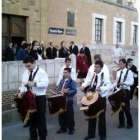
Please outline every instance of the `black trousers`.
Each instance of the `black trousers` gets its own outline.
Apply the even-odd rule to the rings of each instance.
[[[67,111],[59,115],[59,124],[61,128],[61,129],[66,130],[68,128],[69,131],[74,131],[75,122],[74,119],[74,112],[73,105],[73,101],[67,101]]]
[[[106,138],[106,119],[105,115],[106,111],[106,97],[104,97],[102,98],[103,102],[104,109],[105,111],[99,115],[98,130],[98,131],[100,138]],[[91,136],[95,136],[96,128],[96,123],[97,119],[96,118],[94,119],[89,119],[88,124],[88,135]]]
[[[30,125],[29,129],[30,133],[30,137],[34,140],[37,140],[37,130],[38,128],[38,132],[40,140],[46,140],[47,133],[46,120],[46,96],[44,95],[42,96],[37,96],[35,97],[37,109],[37,112],[32,114],[30,120]]]
[[[122,110],[123,111],[120,111],[119,115],[119,119],[120,125],[124,125],[125,124],[125,120],[124,113],[125,113],[127,120],[127,125],[133,125],[132,117],[130,111],[129,107],[130,109],[130,91],[125,89],[126,95],[125,101],[125,105]]]
[[[138,85],[138,78],[134,78],[134,83],[131,87],[130,98],[132,101],[134,92],[135,89]]]

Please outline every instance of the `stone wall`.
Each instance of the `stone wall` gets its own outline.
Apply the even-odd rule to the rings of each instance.
[[[19,85],[20,87],[22,74],[24,72],[25,68],[24,63],[23,65],[22,61],[14,61],[12,62],[3,62],[2,65],[2,90],[3,92],[7,91],[14,90],[18,89]],[[47,60],[45,60],[37,61],[37,65],[42,68],[47,72],[49,79],[50,84],[54,83],[56,82],[58,78],[59,72],[61,68],[64,64],[64,60],[62,57],[61,59]]]
[[[106,3],[105,0],[67,0],[63,1],[57,0],[2,0],[2,12],[3,14],[7,14],[27,17],[27,42],[30,42],[34,40],[34,39],[43,42],[46,47],[48,46],[48,41],[53,41],[55,46],[56,44],[59,48],[60,46],[60,41],[65,40],[69,46],[69,42],[73,40],[76,43],[81,44],[86,41],[88,45],[89,44],[92,44],[92,33],[94,29],[92,29],[93,20],[92,18],[92,14],[97,14],[104,15],[107,17],[106,22],[106,33],[102,35],[107,37],[106,38],[106,45],[113,45],[113,19],[114,17],[121,18],[125,19],[125,45],[130,45],[131,35],[131,21],[138,22],[138,14],[136,10],[132,8],[125,8],[122,6],[118,6],[113,4],[109,4],[109,0]],[[74,36],[66,35],[66,34],[65,30],[63,35],[48,34],[48,29],[53,27],[54,28],[72,29],[76,30],[76,36]],[[73,27],[68,27],[67,24],[67,13],[68,11],[76,13],[75,14],[75,26]],[[59,3],[59,5],[57,4],[55,3]]]
[[[108,4],[110,0],[108,0],[108,3],[105,3],[104,0],[69,0],[65,1],[55,0],[47,0],[48,5],[47,6],[48,11],[47,16],[48,21],[47,28],[48,29],[51,27],[57,28],[70,29],[76,30],[76,36],[74,36],[66,35],[66,34],[65,30],[63,35],[47,34],[47,37],[48,41],[53,41],[55,46],[56,45],[60,46],[60,42],[64,39],[67,43],[68,46],[70,44],[69,43],[72,39],[75,43],[82,44],[84,41],[88,44],[92,44],[92,32],[95,32],[95,29],[92,29],[93,24],[92,14],[96,14],[105,15],[106,17],[106,33],[101,36],[106,36],[106,42],[105,46],[108,46],[113,45],[113,39],[114,17],[121,18],[125,19],[125,45],[130,45],[131,35],[131,21],[139,22],[138,21],[138,14],[136,10],[132,9],[127,9],[123,7],[112,4]],[[68,27],[67,24],[67,13],[68,11],[76,13],[75,14],[75,26],[73,27]],[[56,3],[60,3],[57,6]]]
[[[21,16],[27,17],[27,26],[26,24],[27,30],[26,29],[27,34],[27,42],[30,42],[34,40],[42,41],[46,42],[47,34],[46,27],[47,29],[47,4],[46,0],[2,0],[2,13],[4,14],[8,14],[12,15]]]

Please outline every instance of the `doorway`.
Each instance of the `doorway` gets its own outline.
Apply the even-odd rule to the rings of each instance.
[[[21,46],[21,42],[24,40],[26,40],[26,19],[27,17],[18,16],[5,14],[2,14],[2,61],[5,61],[5,54],[6,48],[7,48],[9,43],[12,42],[13,44],[17,43],[17,47],[20,47]]]
[[[11,37],[11,41],[13,44],[17,44],[17,47],[20,47],[21,46],[21,42],[25,40],[25,37],[21,37],[13,36]]]

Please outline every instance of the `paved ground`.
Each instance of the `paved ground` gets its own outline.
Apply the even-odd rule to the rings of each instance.
[[[128,130],[127,128],[119,129],[117,128],[118,122],[118,115],[111,116],[111,108],[110,104],[107,104],[107,110],[106,114],[107,124],[107,140],[138,140],[138,101],[134,99],[133,100],[131,103],[131,112],[133,117],[134,125],[133,129]],[[71,136],[66,133],[62,134],[56,134],[56,132],[59,128],[58,122],[58,118],[56,117],[50,117],[48,113],[47,118],[48,135],[47,140],[83,140],[84,138],[87,134],[87,122],[84,117],[83,112],[79,111],[80,104],[76,104],[74,105],[75,113],[75,118],[76,126],[74,135]],[[9,126],[3,126],[2,129],[2,140],[29,140],[29,135],[28,128],[23,128],[22,126],[24,125],[20,122],[16,123]],[[98,133],[97,131],[96,136],[97,137],[93,140],[99,140]]]

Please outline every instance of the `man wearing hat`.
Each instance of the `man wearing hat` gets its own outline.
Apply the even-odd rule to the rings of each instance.
[[[80,89],[81,89],[81,91],[83,86],[84,88],[88,86],[88,84],[89,86],[91,82],[94,74],[94,70],[95,64],[92,64],[89,68],[86,78]],[[107,66],[108,65],[103,64],[102,73],[103,71],[104,75],[107,75],[105,76],[109,77],[109,70]],[[94,57],[94,62],[95,62],[99,60],[101,61],[101,55],[100,54],[96,54]]]
[[[93,75],[94,75],[91,82],[88,86],[90,86],[90,91],[94,92],[97,91],[101,97],[102,102],[104,111],[99,115],[98,132],[99,132],[100,140],[106,140],[106,120],[105,116],[106,106],[106,96],[108,95],[108,91],[109,91],[111,87],[111,83],[108,75],[105,75],[102,69],[103,69],[104,65],[102,61],[100,60],[99,60],[95,62],[94,67],[94,71]],[[97,119],[95,118],[91,119],[89,119],[88,122],[88,134],[84,139],[84,140],[88,140],[95,137],[96,127],[96,123]],[[84,90],[84,87],[81,87],[81,90]]]

